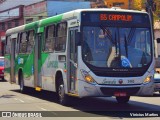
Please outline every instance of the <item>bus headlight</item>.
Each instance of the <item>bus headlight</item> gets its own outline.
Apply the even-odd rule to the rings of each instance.
[[[152,76],[147,76],[145,80],[142,82],[145,84],[151,82],[151,80]]]
[[[86,82],[94,84],[97,83],[95,81],[90,74],[86,71],[81,69],[80,72],[81,70],[82,75],[84,78]]]

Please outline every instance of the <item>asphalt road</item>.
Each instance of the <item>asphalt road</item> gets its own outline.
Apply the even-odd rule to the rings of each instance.
[[[128,104],[118,104],[115,98],[113,97],[90,98],[77,99],[77,98],[72,99],[72,105],[70,106],[63,106],[59,104],[58,103],[54,93],[50,92],[42,91],[44,92],[36,92],[32,90],[24,94],[20,93],[19,89],[19,85],[11,84],[5,81],[4,82],[0,81],[0,112],[13,111],[23,112],[27,111],[38,112],[44,112],[46,116],[47,115],[51,117],[53,116],[57,119],[62,119],[62,117],[65,117],[65,120],[67,119],[71,120],[72,119],[86,119],[88,120],[88,117],[93,120],[110,119],[126,119],[130,118],[137,119],[147,119],[148,117],[145,116],[141,118],[142,117],[136,117],[134,118],[125,116],[125,115],[128,111],[131,114],[141,113],[143,111],[150,113],[156,111],[160,111],[160,94],[155,92],[154,96],[150,97],[135,97],[137,96],[131,97],[131,98]],[[115,116],[115,113],[116,115],[118,110],[120,112],[117,114],[123,114],[124,117]],[[155,119],[159,120],[160,116],[158,117],[149,117],[150,120],[151,119]]]

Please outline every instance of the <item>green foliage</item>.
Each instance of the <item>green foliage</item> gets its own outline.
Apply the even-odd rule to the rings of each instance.
[[[142,8],[142,0],[134,0],[133,7],[133,9],[137,10],[141,10]]]

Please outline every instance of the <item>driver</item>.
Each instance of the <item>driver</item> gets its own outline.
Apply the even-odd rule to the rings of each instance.
[[[100,49],[105,47],[106,43],[106,33],[101,29],[100,29],[97,40],[97,48],[99,48]]]

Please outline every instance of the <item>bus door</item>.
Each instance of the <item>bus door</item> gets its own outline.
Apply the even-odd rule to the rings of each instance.
[[[42,84],[41,71],[41,50],[42,38],[42,34],[41,33],[37,33],[36,36],[35,44],[34,53],[34,62],[33,60],[34,64],[33,68],[34,74],[34,78],[35,90],[37,91],[41,91]]]
[[[67,64],[68,62],[67,68],[69,68],[68,73],[67,71],[68,78],[67,76],[68,82],[69,92],[71,93],[75,93],[77,77],[77,59],[78,55],[77,52],[77,48],[75,39],[76,33],[78,30],[78,28],[71,28],[69,31],[69,39],[68,52],[69,58],[68,56],[68,60]]]
[[[16,49],[16,44],[17,38],[17,34],[12,34],[11,37],[11,59],[10,57],[11,61],[10,64],[11,62],[10,66],[11,65],[10,77],[11,75],[10,79],[10,83],[16,83],[15,74],[15,55],[16,51],[15,53]]]

